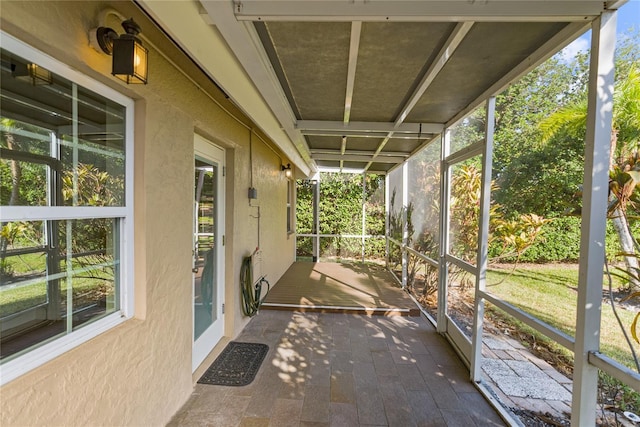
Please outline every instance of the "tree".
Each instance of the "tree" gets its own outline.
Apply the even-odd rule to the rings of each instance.
[[[627,74],[620,76],[615,85],[612,127],[610,142],[611,147],[610,164],[610,196],[609,215],[617,234],[627,269],[631,271],[639,269],[635,243],[629,227],[628,210],[634,207],[634,193],[638,192],[640,181],[636,173],[640,168],[636,160],[640,146],[640,69],[637,64],[630,67]],[[583,134],[586,126],[587,106],[584,98],[564,106],[541,122],[540,127],[543,133],[543,141],[547,142],[562,132],[574,136]],[[636,288],[640,283],[633,281]]]
[[[586,59],[581,56],[576,61],[569,63],[558,57],[552,58],[533,70],[498,96],[496,100],[496,123],[494,139],[493,178],[496,183],[493,199],[506,217],[515,218],[521,213],[534,213],[548,217],[556,217],[568,207],[567,203],[582,180],[583,162],[583,141],[569,136],[552,144],[541,144],[541,131],[537,124],[556,109],[559,102],[571,102],[583,96],[584,89],[583,80],[587,74]]]

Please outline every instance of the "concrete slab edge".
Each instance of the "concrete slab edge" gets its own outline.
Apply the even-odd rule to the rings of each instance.
[[[484,397],[498,413],[503,420],[509,425],[513,427],[525,427],[523,423],[509,410],[505,407],[499,399],[492,391],[489,387],[482,383],[473,383],[476,387]]]

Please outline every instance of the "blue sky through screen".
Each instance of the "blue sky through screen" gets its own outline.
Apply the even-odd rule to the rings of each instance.
[[[618,10],[617,19],[617,34],[618,38],[631,34],[631,29],[635,30],[634,33],[640,32],[640,0],[631,0],[625,4]],[[591,41],[590,42],[591,31],[588,31],[561,51],[561,55],[567,62],[572,61],[576,53],[581,51],[583,52],[589,50]]]
[[[618,34],[625,32],[628,28],[633,27],[636,29],[640,29],[640,0],[631,0],[619,9],[618,14],[617,20],[618,20],[617,24]]]

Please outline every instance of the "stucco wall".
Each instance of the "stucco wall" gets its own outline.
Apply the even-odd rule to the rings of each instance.
[[[136,100],[135,155],[136,314],[134,318],[0,388],[1,401],[0,425],[164,425],[187,399],[193,388],[191,368],[192,318],[191,252],[193,173],[193,137],[196,132],[226,149],[227,169],[225,319],[225,335],[232,338],[239,333],[248,320],[241,315],[239,280],[241,259],[256,248],[258,237],[257,208],[249,206],[247,191],[250,185],[249,144],[249,121],[231,106],[223,105],[224,97],[219,94],[208,95],[176,69],[165,56],[186,69],[189,62],[152,30],[150,22],[129,2],[12,2],[3,0],[0,4],[0,23],[1,29]],[[265,273],[273,285],[294,259],[294,238],[286,233],[286,182],[279,165],[290,162],[253,136],[253,184],[260,198],[252,203],[260,206],[260,245],[263,250]],[[88,47],[88,30],[96,25],[98,13],[109,5],[128,17],[132,15],[166,55],[161,55],[151,46],[149,64],[150,74],[148,86],[128,86],[110,76],[110,58]]]

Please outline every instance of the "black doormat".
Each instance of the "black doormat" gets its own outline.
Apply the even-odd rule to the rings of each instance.
[[[242,386],[250,384],[254,379],[269,349],[266,344],[256,343],[247,343],[231,341],[197,382],[203,384],[231,386]]]

